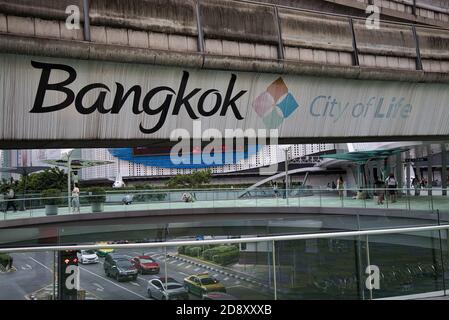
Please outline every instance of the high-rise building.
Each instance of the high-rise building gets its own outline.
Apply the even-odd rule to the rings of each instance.
[[[0,154],[1,156],[1,162],[0,164],[2,168],[10,168],[28,166],[51,166],[43,162],[43,160],[54,159],[59,159],[61,156],[61,149],[24,149],[22,150],[2,150]],[[1,172],[1,178],[9,179],[11,176],[15,179],[19,179],[21,175],[15,174],[11,174],[7,172]]]
[[[176,168],[168,168],[153,166],[149,166],[139,163],[131,161],[121,160],[111,155],[108,149],[81,149],[81,155],[82,159],[89,160],[104,160],[113,161],[113,164],[86,168],[81,171],[81,179],[85,180],[96,179],[107,179],[114,180],[117,176],[124,177],[155,176],[171,176],[179,174],[187,174],[199,170],[204,170],[206,169]],[[256,168],[285,161],[285,153],[282,146],[276,145],[265,145],[255,154],[251,155],[247,158],[232,164],[226,164],[209,167],[212,173],[226,173]],[[324,151],[336,149],[334,144],[311,144],[307,145],[292,145],[288,154],[289,158],[291,159]]]

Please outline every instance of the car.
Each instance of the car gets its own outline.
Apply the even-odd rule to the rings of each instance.
[[[97,252],[96,252],[99,257],[105,257],[107,254],[115,252],[114,251],[114,249],[106,248],[96,249]],[[100,242],[96,244],[99,245],[105,245],[109,243],[105,242]]]
[[[155,274],[159,273],[160,269],[160,267],[158,263],[152,258],[148,255],[145,255],[141,256],[137,256],[131,259],[131,263],[135,266],[139,273],[144,274],[148,274],[152,273]]]
[[[135,267],[125,256],[117,254],[110,253],[105,256],[105,260],[103,265],[106,276],[114,278],[118,281],[131,280],[135,281],[137,279],[138,273],[137,269]]]
[[[202,297],[210,292],[221,292],[226,293],[225,287],[216,279],[212,277],[207,273],[200,273],[202,274],[193,275],[189,276],[184,279],[184,286],[187,292],[191,293],[198,296]]]
[[[96,254],[94,250],[79,250],[81,251],[77,252],[77,257],[80,263],[83,264],[99,263],[99,258],[97,254]]]
[[[170,278],[165,279],[164,277],[159,277],[161,278],[152,279],[148,281],[147,290],[148,297],[159,300],[188,300],[189,298],[188,292],[186,290],[183,285],[174,279]]]
[[[237,298],[233,296],[226,293],[220,292],[210,292],[208,293],[203,295],[202,299],[205,300],[238,300]]]

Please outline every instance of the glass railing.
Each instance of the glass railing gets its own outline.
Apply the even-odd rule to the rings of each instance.
[[[39,217],[54,215],[64,215],[76,213],[123,212],[130,212],[154,210],[179,209],[219,208],[248,207],[290,207],[305,208],[310,207],[333,208],[382,209],[391,212],[395,211],[399,214],[409,213],[423,214],[439,212],[444,214],[449,212],[449,199],[440,188],[424,189],[356,189],[351,188],[340,190],[325,188],[298,188],[286,189],[257,188],[249,191],[245,189],[208,189],[186,190],[158,190],[120,191],[108,192],[104,197],[86,194],[79,197],[80,207],[77,207],[72,198],[65,197],[26,197],[18,199],[4,199],[0,201],[0,220]]]
[[[74,246],[52,246],[0,248],[0,299],[26,299],[37,300],[60,299],[89,299],[93,300],[142,299],[224,300],[351,299],[423,299],[447,295],[448,283],[448,225],[358,231],[317,233],[281,236],[249,237],[183,241],[175,239],[168,242],[109,244],[93,244],[84,243]]]

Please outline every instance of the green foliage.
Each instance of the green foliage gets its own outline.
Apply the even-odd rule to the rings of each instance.
[[[221,252],[223,253],[213,255],[211,260],[215,263],[222,265],[228,265],[237,262],[239,258],[239,251],[237,250],[238,251]]]
[[[53,188],[54,189],[47,189],[43,191],[42,192],[41,194],[42,198],[52,198],[50,199],[43,199],[44,204],[47,205],[58,205],[62,203],[61,195],[61,191]]]
[[[185,251],[185,254],[193,257],[199,257],[201,255],[202,249],[201,247],[187,247]]]
[[[106,200],[106,193],[104,188],[96,187],[92,187],[94,188],[89,189],[89,194],[90,194],[89,198],[89,202],[92,203],[104,203]]]
[[[236,246],[230,245],[223,245],[215,247],[205,250],[204,249],[203,256],[204,258],[211,261],[215,261],[213,259],[214,256],[219,255],[230,253],[237,253],[237,256],[239,250]]]
[[[5,267],[10,264],[11,259],[12,259],[10,255],[2,253],[0,253],[0,265],[4,265],[2,266]]]
[[[64,170],[55,167],[39,172],[30,174],[26,180],[26,190],[32,190],[37,192],[49,189],[67,190],[67,183],[68,177]],[[18,190],[23,190],[25,186],[25,178],[23,176],[18,184]]]
[[[19,189],[19,182],[17,181],[12,182],[4,178],[0,181],[0,193],[5,193],[10,189],[8,188],[12,187],[16,193]]]
[[[197,171],[190,174],[180,175],[175,176],[170,178],[166,185],[170,188],[187,188],[191,189],[198,188],[202,185],[209,183],[211,178],[212,173],[209,169],[205,171]]]
[[[179,246],[178,249],[178,253],[181,254],[185,254],[185,252],[186,246]]]
[[[239,250],[238,246],[234,245],[206,245],[204,246],[184,246],[178,247],[178,253],[183,254],[194,257],[200,257],[205,260],[211,261],[218,264],[223,265],[228,265],[237,262],[239,257]]]
[[[167,195],[167,193],[161,192],[157,192],[149,191],[142,194],[138,194],[134,197],[134,201],[139,202],[157,201],[161,201],[165,199]],[[156,190],[158,189],[149,184],[146,184],[142,185],[137,185],[132,189],[137,191],[139,191],[138,192],[142,190]]]

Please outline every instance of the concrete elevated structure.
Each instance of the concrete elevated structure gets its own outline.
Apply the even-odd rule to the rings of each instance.
[[[447,30],[417,26],[415,38],[411,25],[382,21],[380,25],[381,30],[368,30],[365,25],[365,18],[354,18],[352,28],[349,15],[325,14],[289,7],[245,1],[181,1],[133,0],[125,5],[119,1],[92,1],[89,11],[89,30],[83,30],[87,25],[81,24],[80,29],[68,30],[65,25],[66,17],[65,10],[68,5],[75,4],[82,9],[83,1],[37,1],[32,5],[23,0],[12,3],[5,1],[0,2],[0,31],[2,35],[2,52],[8,52],[83,59],[93,59],[175,65],[188,67],[217,68],[252,71],[293,73],[338,75],[353,78],[364,78],[363,72],[349,69],[302,67],[291,62],[303,62],[334,66],[353,66],[358,58],[360,66],[393,69],[416,70],[417,53],[416,48],[417,38],[419,43],[423,71],[435,73],[449,71],[448,52],[449,34]],[[438,76],[403,74],[399,75],[380,71],[377,77],[383,80],[393,79],[402,80],[441,80]],[[366,8],[365,2],[354,1],[320,1],[325,2],[345,3],[356,8]],[[137,49],[163,50],[174,53],[169,55]],[[302,7],[320,8],[319,1]],[[246,58],[262,59],[248,65]],[[386,7],[399,1],[381,1]],[[282,4],[294,4],[290,1],[277,1]],[[78,43],[69,43],[88,41],[89,45]],[[377,75],[369,75],[372,80]]]
[[[0,1],[0,64],[3,101],[2,105],[3,121],[0,126],[0,148],[59,147],[63,141],[65,147],[136,146],[159,142],[166,143],[175,129],[184,128],[192,135],[192,119],[202,120],[202,130],[217,129],[222,133],[226,128],[259,129],[278,129],[281,143],[298,143],[318,141],[345,142],[350,137],[354,141],[405,140],[446,140],[449,136],[449,129],[445,102],[448,98],[449,64],[449,29],[382,21],[379,30],[368,30],[365,19],[335,14],[325,14],[287,6],[241,1],[179,1],[135,0],[130,2],[112,1],[93,1],[82,17],[80,29],[67,30],[65,10],[70,1],[39,1],[34,4],[20,0],[13,3]],[[292,96],[286,102],[270,88],[279,86]],[[205,89],[190,100],[183,99],[194,88]],[[164,100],[156,94],[167,87],[171,89]],[[347,1],[346,5],[355,9],[366,4]],[[321,1],[321,5],[331,4],[342,6],[338,1]],[[274,94],[272,102],[267,102],[266,92]],[[83,1],[74,2],[83,9]],[[63,89],[69,89],[65,101]],[[444,20],[435,17],[427,22]],[[135,90],[142,90],[137,99]],[[184,102],[192,104],[191,110]]]

